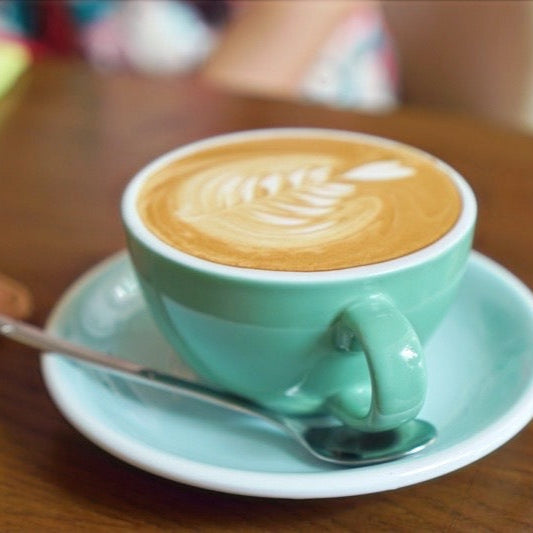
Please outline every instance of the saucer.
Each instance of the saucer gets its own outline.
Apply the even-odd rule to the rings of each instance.
[[[428,480],[463,467],[493,451],[519,432],[533,417],[533,297],[529,290],[505,269],[475,251],[471,257],[455,303],[426,348],[429,394],[420,417],[434,424],[439,432],[437,442],[418,453],[386,464],[346,469],[314,460],[288,436],[261,420],[158,390],[54,354],[43,354],[42,366],[45,382],[54,401],[67,420],[91,441],[115,456],[141,469],[178,482],[228,493],[279,498],[321,498],[347,496],[390,490]],[[120,253],[99,264],[77,281],[60,300],[47,325],[48,331],[86,345],[138,361],[147,360],[152,367],[193,379],[159,333],[148,314],[126,254]]]

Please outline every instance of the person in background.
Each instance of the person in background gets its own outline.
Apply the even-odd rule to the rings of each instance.
[[[337,107],[371,110],[386,110],[397,104],[398,78],[395,49],[378,2],[358,0],[297,1],[232,1],[233,12],[225,26],[222,37],[210,56],[204,70],[210,80],[235,90],[242,90],[273,96],[308,100]]]
[[[396,104],[398,83],[394,48],[378,2],[363,0],[216,0],[206,1],[168,0],[44,0],[38,1],[0,0],[0,50],[0,73],[7,89],[10,72],[14,79],[33,61],[47,54],[80,54],[99,70],[130,69],[151,75],[175,75],[197,69],[211,82],[236,90],[308,100],[334,106],[365,109],[387,109]]]

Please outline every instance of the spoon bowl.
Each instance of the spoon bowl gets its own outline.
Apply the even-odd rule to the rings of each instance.
[[[376,433],[364,432],[348,426],[332,416],[294,416],[269,410],[242,398],[164,373],[151,369],[130,361],[105,354],[51,335],[36,327],[0,314],[0,333],[23,344],[42,350],[61,354],[122,375],[127,375],[138,381],[179,394],[228,409],[260,418],[275,425],[296,439],[307,451],[320,460],[346,466],[362,466],[390,461],[418,452],[433,442],[437,435],[435,428],[428,422],[416,419],[410,421],[395,429]]]

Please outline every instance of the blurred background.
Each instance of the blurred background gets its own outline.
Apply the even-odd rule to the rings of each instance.
[[[141,76],[175,76],[195,74],[227,90],[277,98],[292,98],[323,105],[372,112],[384,112],[404,104],[450,109],[483,117],[526,130],[533,129],[533,6],[531,1],[447,1],[275,0],[198,0],[0,0],[0,98],[8,92],[32,65],[52,56],[77,57],[105,74],[124,69]]]

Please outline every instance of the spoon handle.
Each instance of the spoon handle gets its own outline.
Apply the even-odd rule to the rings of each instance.
[[[142,382],[146,383],[221,407],[253,416],[270,419],[261,409],[243,399],[211,389],[207,387],[146,367],[134,362],[99,352],[86,347],[75,344],[61,338],[53,336],[36,327],[0,314],[0,334],[25,345],[44,351],[48,351],[60,354],[86,362],[119,374],[126,374]]]

